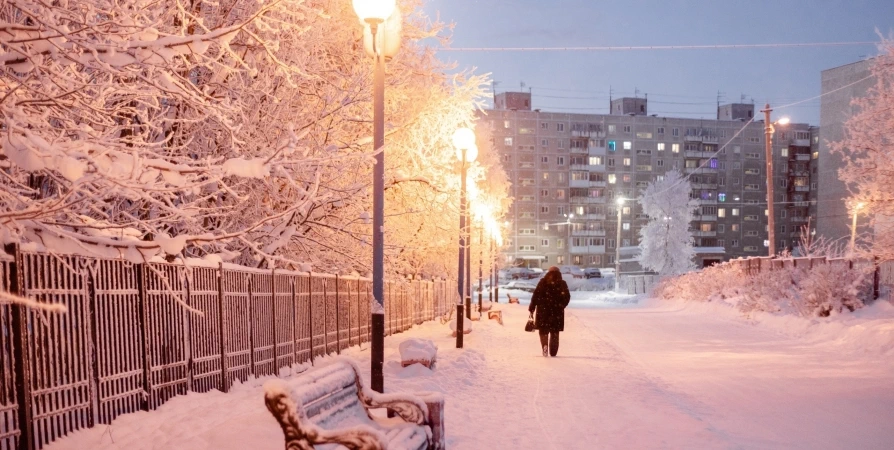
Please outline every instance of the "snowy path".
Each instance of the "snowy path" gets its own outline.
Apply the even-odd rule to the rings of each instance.
[[[842,352],[840,347],[826,342],[812,343],[804,339],[788,336],[733,318],[670,310],[627,310],[575,311],[593,329],[620,348],[630,361],[635,361],[645,372],[667,384],[669,392],[681,392],[701,407],[700,416],[713,432],[744,448],[880,448],[894,448],[894,433],[891,429],[891,421],[894,417],[894,389],[890,386],[894,371],[889,358],[878,361],[878,356]]]
[[[894,434],[889,426],[894,414],[894,390],[891,386],[894,364],[881,353],[857,355],[832,342],[780,334],[771,327],[753,325],[740,318],[681,307],[595,304],[584,301],[569,309],[558,358],[542,358],[536,333],[522,332],[527,313],[524,305],[498,305],[504,311],[505,327],[493,321],[476,322],[462,349],[456,349],[445,325],[428,323],[386,339],[386,388],[390,391],[437,391],[445,393],[448,446],[451,450],[473,449],[726,448],[769,449],[894,448]],[[57,450],[92,448],[133,450],[163,448],[203,449],[282,448],[282,435],[262,404],[261,381],[254,380],[228,394],[213,393],[176,398],[155,412],[123,416],[111,424],[73,434],[48,448]],[[431,339],[439,346],[439,360],[434,373],[420,366],[400,368],[397,345],[408,337]],[[368,368],[369,350],[365,348],[346,352]],[[894,318],[882,321],[881,331],[894,335]]]

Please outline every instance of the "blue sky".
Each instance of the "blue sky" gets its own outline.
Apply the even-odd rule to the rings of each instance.
[[[879,41],[878,30],[888,37],[894,29],[894,0],[806,1],[653,0],[551,1],[511,0],[428,0],[424,10],[430,15],[455,24],[452,47],[534,47],[756,44],[826,42]],[[476,68],[477,73],[491,73],[498,92],[521,89],[522,82],[533,91],[533,107],[551,111],[606,113],[610,88],[616,97],[649,94],[649,113],[673,117],[714,118],[718,92],[722,92],[721,103],[753,100],[758,106],[787,104],[820,95],[820,71],[873,56],[879,51],[874,45],[855,46],[741,49],[710,49],[611,51],[439,52],[440,59],[458,62],[459,68]],[[819,125],[819,99],[773,112],[790,116],[793,121]]]

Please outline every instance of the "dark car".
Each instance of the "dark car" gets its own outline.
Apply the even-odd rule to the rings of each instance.
[[[599,268],[588,268],[584,270],[584,274],[585,278],[589,279],[590,278],[602,278],[602,275]]]

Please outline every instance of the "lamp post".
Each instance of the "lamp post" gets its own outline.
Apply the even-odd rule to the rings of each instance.
[[[459,208],[460,223],[459,250],[457,280],[457,291],[458,295],[456,307],[456,348],[463,348],[463,322],[464,316],[463,311],[466,289],[465,281],[466,269],[464,265],[466,261],[466,242],[467,237],[466,220],[467,211],[466,198],[466,185],[467,163],[474,161],[477,157],[478,150],[475,144],[475,136],[472,130],[465,128],[460,128],[453,134],[453,144],[457,151],[457,156],[461,164],[461,183]]]
[[[775,226],[774,203],[773,164],[772,141],[772,136],[775,131],[775,124],[785,125],[789,123],[789,119],[785,116],[774,123],[770,121],[770,114],[772,111],[769,104],[765,104],[765,108],[761,110],[765,115],[765,146],[766,168],[767,199],[768,233],[768,253],[770,257],[776,256]]]
[[[625,200],[623,197],[618,197],[616,201],[617,203],[617,229],[616,246],[615,269],[615,290],[617,291],[619,288],[620,266],[621,229],[622,225],[622,211]]]
[[[384,69],[385,59],[395,55],[399,46],[400,19],[399,14],[395,14],[396,0],[353,0],[353,8],[364,25],[364,46],[368,55],[374,58],[373,137],[375,160],[373,179],[373,234],[372,291],[374,303],[371,307],[371,388],[378,392],[384,392],[383,366],[384,362],[384,151]]]
[[[856,234],[857,222],[858,211],[866,205],[862,202],[859,202],[854,205],[853,212],[852,226],[850,244],[849,248],[852,256],[855,250],[855,238]]]

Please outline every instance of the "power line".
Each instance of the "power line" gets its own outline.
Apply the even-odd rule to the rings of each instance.
[[[644,50],[680,50],[703,49],[742,49],[765,48],[788,48],[842,46],[877,45],[876,41],[854,41],[850,42],[829,42],[795,43],[744,44],[689,45],[625,46],[592,46],[568,47],[443,47],[436,49],[442,51],[463,52],[503,51],[510,52],[535,51],[621,51]]]

